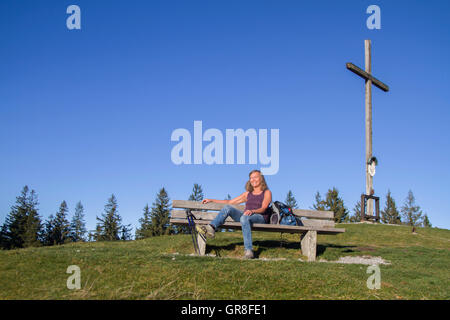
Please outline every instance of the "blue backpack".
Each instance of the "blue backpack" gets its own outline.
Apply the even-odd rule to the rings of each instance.
[[[292,208],[278,201],[275,201],[272,205],[272,213],[270,217],[270,223],[273,224],[288,225],[297,226],[298,224],[297,220],[292,210]]]

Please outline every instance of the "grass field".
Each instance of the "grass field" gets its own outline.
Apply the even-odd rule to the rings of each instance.
[[[194,256],[191,235],[165,236],[136,241],[79,243],[59,246],[0,251],[0,299],[446,299],[450,299],[450,230],[431,228],[417,228],[415,235],[410,231],[412,227],[362,224],[342,224],[347,232],[334,236],[318,236],[318,260],[334,261],[346,256],[365,256],[380,257],[391,263],[387,265],[380,265],[381,277],[381,288],[376,290],[367,288],[367,265],[318,262],[303,262],[297,235],[253,232],[254,245],[258,260],[242,260],[243,244],[241,232],[218,233],[216,239],[208,241],[207,252],[210,256],[200,257]],[[70,265],[79,266],[81,273],[81,289],[68,289],[66,283],[70,274],[65,272]]]

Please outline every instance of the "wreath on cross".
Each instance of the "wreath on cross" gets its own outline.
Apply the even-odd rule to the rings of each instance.
[[[372,165],[372,163],[374,163],[376,167],[378,165],[378,161],[376,157],[372,156],[369,160],[368,163],[368,165]]]
[[[378,165],[378,161],[376,157],[371,157],[368,162],[368,170],[369,174],[373,177],[375,174],[375,166],[377,166]]]

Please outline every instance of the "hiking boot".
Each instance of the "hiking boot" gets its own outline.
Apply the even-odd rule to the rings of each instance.
[[[245,250],[244,257],[242,258],[247,259],[254,259],[254,254],[252,250]]]
[[[214,238],[215,236],[215,230],[212,226],[208,224],[209,225],[197,225],[196,228],[197,232],[198,232],[204,236],[208,237],[209,238]]]

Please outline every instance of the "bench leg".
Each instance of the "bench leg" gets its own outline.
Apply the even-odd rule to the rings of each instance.
[[[199,234],[197,232],[197,240],[200,253],[199,251],[199,253],[201,256],[205,255],[206,249],[206,239]]]
[[[317,235],[317,231],[309,231],[301,235],[301,248],[302,254],[308,258],[308,261],[315,261],[316,259],[316,255]]]

